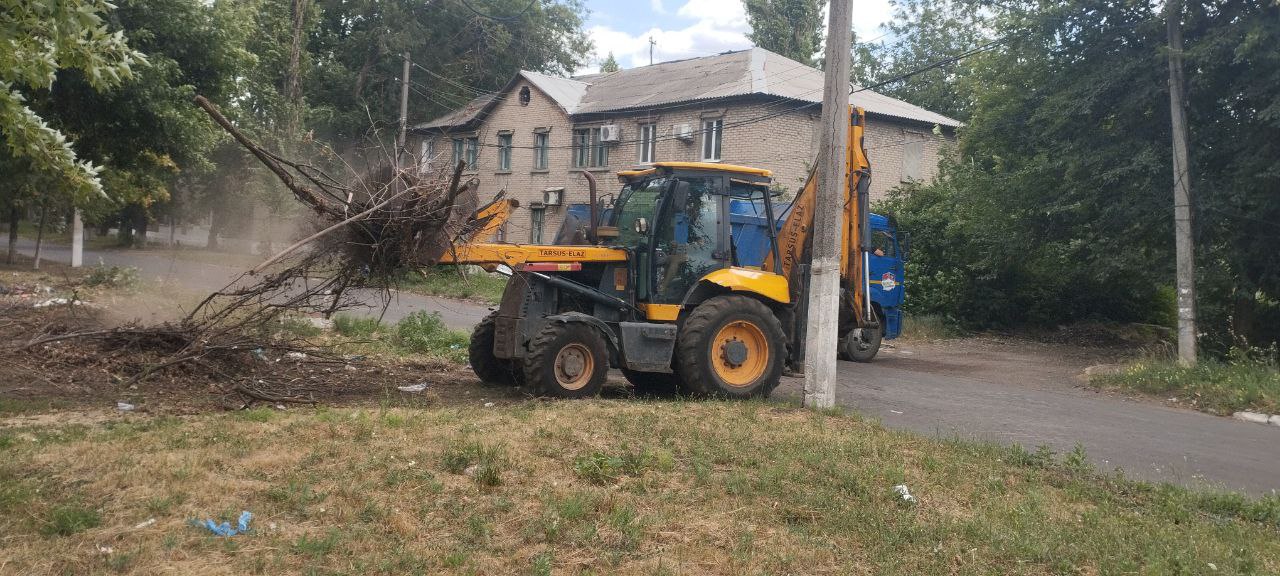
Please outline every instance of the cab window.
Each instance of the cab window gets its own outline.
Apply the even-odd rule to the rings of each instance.
[[[896,257],[896,245],[891,234],[885,230],[874,230],[872,236],[873,254],[878,256],[891,257]]]
[[[724,259],[719,251],[719,232],[721,225],[722,196],[717,194],[720,178],[681,177],[679,184],[671,188],[665,201],[664,215],[657,226],[655,237],[654,264],[656,285],[655,302],[666,303],[680,303],[687,292],[706,274],[725,265]]]

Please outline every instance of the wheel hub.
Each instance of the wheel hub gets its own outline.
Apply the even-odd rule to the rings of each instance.
[[[733,368],[737,368],[741,366],[746,362],[748,355],[748,349],[745,343],[735,337],[722,345],[722,358],[726,364]]]
[[[570,390],[576,390],[581,388],[589,382],[594,366],[594,361],[589,350],[581,344],[574,343],[566,346],[559,351],[555,357],[554,366],[555,377],[561,386]]]

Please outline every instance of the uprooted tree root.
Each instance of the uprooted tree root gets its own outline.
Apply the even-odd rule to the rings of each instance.
[[[287,160],[261,147],[238,130],[207,100],[197,95],[195,103],[270,170],[313,215],[315,232],[209,296],[181,320],[154,326],[130,325],[97,330],[43,330],[21,345],[25,349],[67,340],[92,340],[100,350],[145,351],[152,360],[134,374],[130,384],[180,366],[196,368],[220,375],[224,393],[240,395],[248,401],[312,403],[315,399],[304,387],[258,377],[252,368],[255,357],[305,354],[317,361],[343,362],[340,356],[277,328],[288,318],[314,316],[331,317],[334,313],[367,304],[360,299],[375,295],[385,307],[402,272],[434,263],[460,236],[482,224],[471,219],[478,206],[475,180],[461,181],[462,163],[450,173],[424,173],[416,167],[401,170],[388,164],[365,175],[353,175],[345,184],[310,164]]]

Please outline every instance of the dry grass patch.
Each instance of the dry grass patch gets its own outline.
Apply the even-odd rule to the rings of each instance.
[[[616,574],[914,574],[1207,573],[1275,573],[1280,567],[1280,501],[1202,494],[1102,477],[1062,457],[965,443],[928,440],[839,414],[807,412],[773,404],[606,401],[521,403],[497,408],[327,409],[154,418],[127,417],[77,426],[42,425],[0,428],[0,572],[28,574],[197,571],[212,574]],[[234,521],[242,509],[255,513],[251,533],[222,539],[187,524],[193,517]],[[891,489],[906,483],[919,502],[903,503]]]

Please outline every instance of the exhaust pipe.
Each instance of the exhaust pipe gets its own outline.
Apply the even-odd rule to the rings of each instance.
[[[597,187],[597,182],[594,176],[590,172],[584,171],[581,173],[588,182],[590,207],[589,216],[588,241],[592,244],[598,244],[597,229],[599,225],[598,210]]]

